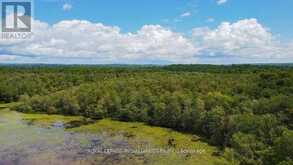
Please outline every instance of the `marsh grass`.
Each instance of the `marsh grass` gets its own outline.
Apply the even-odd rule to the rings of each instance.
[[[126,138],[128,138],[129,143],[135,148],[139,148],[143,147],[141,141],[145,141],[144,145],[150,145],[146,147],[169,149],[171,149],[175,151],[186,150],[192,151],[196,150],[200,153],[184,154],[174,152],[166,154],[149,154],[145,155],[148,160],[152,162],[151,164],[160,165],[167,164],[176,165],[180,164],[195,165],[225,164],[230,164],[223,158],[219,156],[213,156],[213,154],[220,151],[215,147],[213,147],[206,143],[199,140],[194,141],[194,135],[177,132],[170,129],[158,127],[150,126],[140,123],[132,122],[134,123],[115,121],[108,119],[103,119],[105,120],[100,120],[93,124],[76,128],[70,129],[71,131],[82,132],[100,133],[105,132],[109,133],[113,136],[122,134]],[[170,145],[170,141],[172,138],[172,145]]]
[[[119,158],[121,164],[141,164],[164,165],[166,164],[171,165],[187,164],[185,165],[196,165],[229,164],[222,156],[217,156],[214,154],[219,152],[218,148],[210,146],[210,145],[202,141],[198,136],[195,140],[195,135],[181,133],[170,129],[146,125],[142,123],[134,122],[126,122],[114,121],[109,119],[97,120],[92,124],[83,125],[78,127],[70,128],[63,128],[65,132],[71,132],[75,134],[86,134],[101,135],[106,134],[111,139],[122,138],[122,141],[126,141],[133,149],[148,149],[152,148],[163,149],[171,149],[174,151],[186,150],[193,151],[197,150],[200,153],[181,153],[171,152],[166,154],[157,153],[135,154],[127,154]],[[56,122],[65,124],[80,121],[84,121],[85,117],[75,116],[49,115],[43,114],[26,114],[8,110],[11,104],[1,104],[0,109],[2,109],[1,116],[4,119],[10,121],[11,130],[19,131],[18,127],[24,127],[19,125],[19,121],[27,125],[32,125],[33,127],[52,128]],[[104,159],[97,159],[97,161],[105,161],[106,157],[110,157],[109,165],[114,158],[114,155],[106,155]],[[89,139],[80,140],[80,144],[87,145]],[[30,137],[32,143],[34,138],[36,139],[39,137]],[[9,129],[3,128],[3,130],[9,131]],[[51,143],[59,143],[58,139],[57,141]],[[111,163],[115,164],[115,160]],[[1,129],[1,123],[0,125],[0,131]],[[5,131],[1,133],[5,133]],[[61,139],[60,143],[62,143]]]

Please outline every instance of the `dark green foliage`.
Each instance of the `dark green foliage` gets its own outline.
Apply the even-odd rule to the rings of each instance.
[[[281,164],[292,164],[293,162],[293,131],[291,130],[285,130],[282,135],[276,139],[274,144],[273,147],[273,159],[275,163],[281,162]]]
[[[250,165],[259,165],[263,164],[262,159],[262,154],[266,148],[265,144],[258,140],[256,136],[252,134],[245,134],[240,132],[235,134],[234,134],[232,138],[232,146],[234,150],[237,154],[236,153],[236,157],[240,160],[241,164]]]
[[[94,119],[110,118],[118,120],[144,122],[151,125],[161,126],[200,135],[211,143],[226,150],[230,148],[228,155],[234,155],[242,165],[260,165],[264,164],[281,165],[292,164],[293,158],[292,149],[293,109],[293,70],[291,66],[249,65],[215,66],[204,65],[171,65],[173,66],[158,67],[146,66],[142,67],[136,66],[66,66],[35,66],[14,68],[8,67],[0,67],[0,101],[7,102],[19,100],[21,103],[14,108],[22,112],[30,112],[72,115],[82,115]]]

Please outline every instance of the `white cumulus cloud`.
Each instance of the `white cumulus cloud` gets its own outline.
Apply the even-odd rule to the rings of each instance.
[[[190,12],[185,12],[181,14],[180,17],[188,17],[192,15]]]
[[[229,0],[217,0],[217,4],[220,5],[224,4]]]
[[[123,61],[131,63],[139,62],[162,61],[171,62],[191,63],[197,61],[194,57],[197,51],[192,42],[181,34],[172,31],[159,25],[144,25],[141,29],[134,33],[122,33],[119,27],[113,26],[107,26],[100,23],[92,23],[88,21],[76,20],[71,20],[69,21],[62,21],[51,26],[45,23],[38,21],[34,21],[34,32],[33,36],[30,40],[18,41],[11,41],[11,43],[6,41],[0,41],[0,50],[24,56],[28,56],[60,58],[92,58],[97,59],[101,62],[110,63],[114,63]]]
[[[198,46],[201,47],[201,51],[210,56],[225,56],[230,57],[253,58],[261,58],[265,59],[274,58],[293,58],[292,44],[282,43],[276,39],[270,31],[262,25],[255,19],[245,19],[234,23],[224,22],[219,25],[216,29],[211,29],[207,27],[203,28],[197,28],[193,29],[193,36],[196,41]]]
[[[11,61],[16,59],[16,56],[12,55],[0,54],[0,62],[2,62]]]
[[[63,4],[62,9],[65,11],[70,11],[72,9],[72,5],[68,3],[64,3],[66,4]]]
[[[160,25],[145,25],[135,32],[127,33],[121,32],[120,28],[116,26],[108,26],[101,23],[95,23],[83,20],[65,20],[52,25],[34,19],[33,35],[31,39],[27,40],[8,40],[0,39],[0,54],[6,54],[1,60],[10,60],[6,57],[10,54],[17,56],[17,59],[26,58],[26,60],[44,59],[47,61],[58,61],[58,59],[69,61],[75,59],[78,61],[89,61],[95,63],[193,63],[197,63],[202,58],[214,59],[219,58],[224,61],[234,58],[238,58],[245,59],[245,62],[250,62],[258,61],[267,62],[268,60],[289,62],[293,60],[293,43],[285,43],[278,40],[269,29],[264,26],[257,20],[253,18],[240,20],[233,23],[227,22],[223,22],[217,27],[213,29],[208,27],[200,27],[192,29],[192,36],[187,36],[169,29]]]

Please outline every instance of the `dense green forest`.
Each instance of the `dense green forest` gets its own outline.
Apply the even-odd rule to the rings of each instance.
[[[0,102],[19,102],[15,110],[27,113],[40,113],[74,115],[82,115],[94,119],[110,118],[115,120],[143,122],[152,125],[165,127],[180,131],[199,135],[210,143],[222,149],[222,155],[232,151],[240,165],[293,165],[293,65],[235,65],[225,66],[201,65],[140,66],[115,65],[95,66],[89,66],[27,65],[8,65],[0,67]]]

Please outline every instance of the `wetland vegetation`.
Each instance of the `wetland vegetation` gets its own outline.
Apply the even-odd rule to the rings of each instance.
[[[293,68],[289,65],[235,65],[227,66],[193,65],[149,66],[71,66],[43,65],[12,65],[0,67],[0,101],[4,104],[0,105],[0,163],[36,164],[49,160],[56,164],[68,163],[73,164],[194,164],[229,164],[252,165],[289,165],[293,163]],[[153,149],[160,149],[165,152],[142,153],[124,152],[103,153],[99,152],[101,148],[106,149],[127,149],[131,151]],[[184,151],[195,151],[190,153]]]

